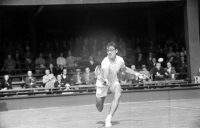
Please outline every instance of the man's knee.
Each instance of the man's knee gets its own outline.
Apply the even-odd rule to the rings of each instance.
[[[117,91],[116,93],[115,91],[114,97],[116,100],[120,99],[121,95],[121,91]]]
[[[96,101],[96,107],[100,113],[103,109],[104,103],[104,101],[105,97],[100,97],[102,98],[97,98]]]
[[[101,111],[102,113],[103,108],[103,104],[97,103],[96,102],[96,107],[100,113]]]

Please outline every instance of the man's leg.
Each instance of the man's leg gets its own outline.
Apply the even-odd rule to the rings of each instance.
[[[111,104],[109,113],[106,118],[105,125],[106,127],[110,127],[111,125],[111,119],[116,111],[118,107],[121,95],[121,86],[118,84],[117,84],[113,86],[114,87],[110,89],[113,91],[114,95],[114,96],[113,100]]]
[[[102,111],[104,106],[104,102],[106,97],[96,97],[96,107],[100,113]]]
[[[96,106],[99,112],[101,112],[103,110],[105,98],[106,98],[108,90],[109,87],[107,86],[103,87],[97,87],[96,90]]]
[[[109,115],[113,116],[116,111],[118,107],[121,95],[121,86],[119,85],[115,85],[114,90],[113,88],[114,93],[114,97],[110,107]]]

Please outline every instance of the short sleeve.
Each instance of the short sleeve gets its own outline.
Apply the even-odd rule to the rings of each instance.
[[[126,66],[123,58],[121,58],[121,68],[126,68]]]
[[[121,65],[120,69],[125,70],[126,68],[125,63],[123,58],[121,58]]]
[[[101,68],[104,69],[108,69],[109,67],[109,61],[107,61],[107,57],[106,59],[105,57],[101,63]]]

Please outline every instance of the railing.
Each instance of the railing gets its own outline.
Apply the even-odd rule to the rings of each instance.
[[[95,85],[76,85],[65,88],[67,87],[57,88],[47,88],[49,89],[43,88],[31,88],[27,89],[21,88],[23,89],[4,90],[0,90],[0,99],[9,98],[14,98],[22,96],[28,97],[31,96],[31,97],[35,96],[39,96],[44,95],[42,96],[57,95],[63,95],[74,94],[72,95],[82,94],[95,93],[96,89]],[[199,88],[200,83],[196,84],[192,84],[187,82],[188,81],[180,80],[170,80],[166,81],[155,81],[142,83],[130,84],[125,84],[121,85],[123,92],[143,90],[148,90],[169,89],[184,89],[193,88],[191,87]],[[20,84],[24,84],[22,83],[17,83]]]

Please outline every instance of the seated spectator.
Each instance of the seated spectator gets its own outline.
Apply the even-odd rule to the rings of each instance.
[[[59,74],[57,70],[51,62],[49,65],[50,74],[51,72],[54,76],[58,76],[56,75]]]
[[[167,69],[166,67],[165,74],[166,78],[171,79],[175,79],[175,76],[176,72],[174,66],[173,68],[170,62],[167,63]]]
[[[12,86],[12,81],[9,76],[10,75],[4,75],[4,78],[1,82],[1,88],[2,90],[6,90],[13,89]]]
[[[135,65],[131,65],[131,69],[134,71],[138,71],[137,70]]]
[[[32,76],[32,71],[29,70],[27,73],[27,78],[26,76],[24,81],[25,83],[25,88],[35,88],[37,86],[36,82],[36,78]]]
[[[81,70],[80,69],[76,69],[76,73],[73,75],[72,80],[74,83],[75,84],[82,84],[82,77]]]
[[[14,72],[16,65],[16,63],[14,59],[13,60],[11,54],[8,54],[7,59],[5,59],[3,68],[5,69],[6,73],[11,74]]]
[[[153,58],[151,63],[150,64],[148,68],[149,68],[149,70],[155,67],[157,62],[156,59],[157,58]]]
[[[95,77],[94,73],[90,72],[90,68],[88,66],[87,68],[86,66],[85,71],[83,74],[83,83],[87,84],[85,85],[94,84],[95,82]]]
[[[67,67],[73,68],[74,66],[75,68],[75,62],[76,58],[75,57],[71,55],[71,51],[69,49],[68,53],[68,57],[66,59],[66,63]]]
[[[180,55],[181,55],[180,59],[179,59],[177,64],[178,70],[179,72],[183,73],[187,71],[187,67],[186,60],[183,53],[181,51]]]
[[[54,87],[57,88],[65,87],[64,84],[63,82],[62,84],[62,79],[61,75],[57,75],[57,79],[55,83],[54,82]]]
[[[60,53],[60,56],[58,57],[56,62],[58,63],[56,63],[59,69],[60,67],[61,69],[65,67],[66,67],[66,59],[63,57],[63,53]]]
[[[92,56],[90,56],[89,59],[86,64],[86,67],[90,67],[89,68],[92,73],[94,71],[96,66],[97,66],[97,64]]]
[[[45,88],[49,89],[54,88],[54,84],[56,79],[54,75],[50,73],[50,70],[49,69],[45,69],[45,75],[43,77],[43,84],[45,84]]]
[[[63,84],[65,87],[69,87],[71,83],[71,78],[67,73],[67,69],[65,67],[62,72],[61,77],[62,79],[61,80]]]
[[[40,53],[38,58],[36,58],[35,63],[36,73],[41,74],[42,74],[44,67],[45,69],[45,65],[46,63],[44,57],[43,59],[43,55],[44,54]]]
[[[142,65],[142,71],[141,69],[140,73],[143,74],[149,78],[150,78],[150,72],[147,70],[146,65]]]
[[[153,80],[164,80],[165,76],[165,72],[163,68],[161,67],[161,63],[157,63],[155,67],[151,70],[151,75],[152,73]]]

